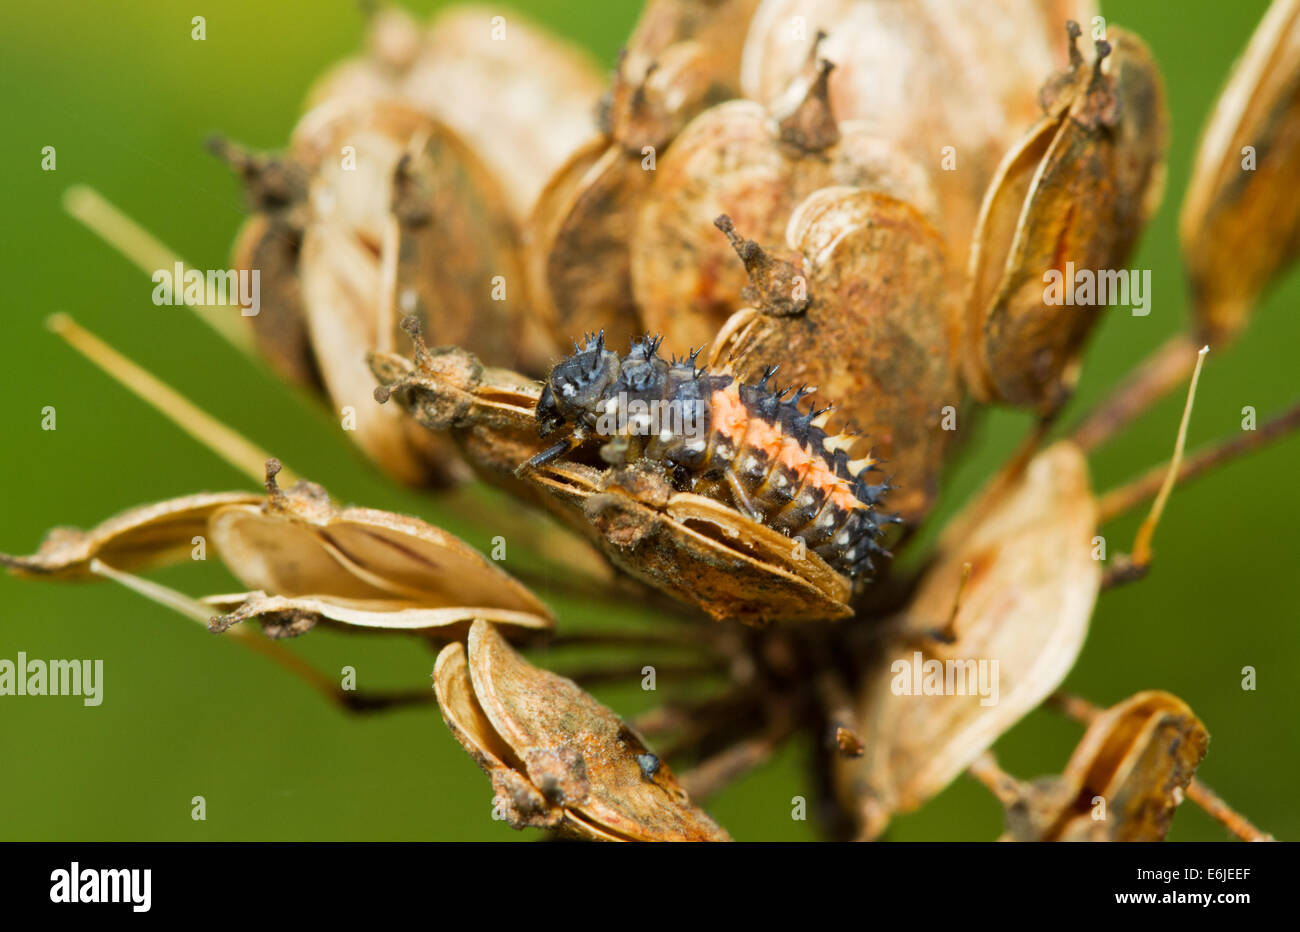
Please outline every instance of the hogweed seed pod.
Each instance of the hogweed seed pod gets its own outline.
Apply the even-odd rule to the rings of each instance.
[[[434,685],[447,727],[491,779],[494,791],[494,810],[513,827],[533,826],[551,828],[588,840],[623,841],[728,841],[727,834],[691,802],[671,771],[624,722],[570,680],[531,666],[486,620],[474,623],[465,643],[451,643],[439,654],[434,671]]]
[[[970,258],[964,357],[967,384],[978,399],[1032,407],[1049,414],[1069,397],[1078,376],[1079,355],[1098,317],[1097,307],[1117,300],[1094,289],[1075,291],[1076,269],[1105,282],[1124,276],[1123,296],[1133,299],[1124,270],[1137,238],[1162,197],[1168,119],[1158,69],[1142,41],[1118,29],[1110,29],[1111,41],[1099,40],[1090,66],[1075,47],[1081,30],[1071,22],[1072,65],[1043,88],[1044,118],[1002,162],[985,198]]]
[[[1008,729],[1053,692],[1068,673],[1081,649],[1103,575],[1092,553],[1098,507],[1088,485],[1086,461],[1077,449],[1063,441],[1038,455],[1011,488],[996,484],[968,506],[945,530],[936,557],[904,611],[898,634],[857,689],[857,718],[866,750],[863,757],[841,761],[834,776],[841,804],[856,815],[858,832],[869,838],[881,834],[893,813],[913,810],[943,789]],[[973,687],[954,692],[941,688],[946,672],[939,673],[939,693],[926,691],[934,676],[925,663],[944,671],[954,664],[968,677],[977,658],[988,667],[984,681],[998,690],[996,696]]]
[[[526,217],[547,180],[573,152],[598,133],[594,114],[605,83],[599,69],[586,51],[555,36],[515,12],[503,18],[499,10],[479,5],[454,5],[438,12],[425,28],[398,8],[385,7],[372,13],[365,55],[340,63],[317,81],[307,96],[308,109],[338,97],[399,101],[425,112],[453,130],[492,172],[517,222]]]
[[[1096,715],[1071,757],[1062,775],[1015,787],[1007,800],[1007,841],[1161,841],[1167,836],[1174,814],[1208,749],[1209,733],[1185,702],[1166,692],[1146,690]]]
[[[525,226],[526,258],[529,291],[535,313],[561,345],[574,334],[604,330],[612,342],[621,343],[645,331],[632,285],[631,266],[639,207],[657,169],[657,159],[691,118],[711,104],[736,96],[739,44],[756,0],[656,0],[648,5],[619,64],[601,121],[607,137],[578,149],[550,178]]]
[[[714,218],[726,213],[748,238],[769,245],[780,258],[792,258],[786,249],[785,230],[795,206],[820,187],[847,186],[878,192],[911,204],[933,222],[938,210],[925,172],[862,124],[837,124],[825,96],[832,64],[816,57],[815,48],[806,73],[797,76],[788,102],[771,115],[761,104],[738,100],[721,104],[702,113],[683,130],[659,161],[651,188],[643,195],[634,230],[631,271],[634,293],[646,330],[664,334],[667,348],[675,352],[709,344],[730,315],[741,307],[746,275],[714,228]]]
[[[58,580],[106,576],[110,578],[191,558],[197,541],[212,548],[224,565],[250,591],[206,598],[210,629],[222,632],[237,622],[257,618],[271,637],[291,636],[323,622],[343,627],[407,631],[445,638],[463,634],[471,620],[484,617],[519,631],[551,627],[552,613],[530,591],[459,539],[418,519],[374,509],[337,507],[319,485],[301,481],[284,490],[278,485],[279,461],[266,463],[266,496],[237,493],[205,493],[131,509],[86,532],[60,528],[50,534],[37,554],[27,557],[0,556],[0,562],[19,575],[47,577]]]
[[[946,453],[954,437],[962,396],[958,385],[955,278],[941,238],[916,208],[883,194],[837,186],[812,193],[795,210],[786,232],[786,246],[796,258],[793,264],[774,257],[724,220],[719,221],[749,272],[756,306],[736,312],[711,346],[711,363],[731,366],[743,377],[756,378],[767,365],[779,365],[784,379],[815,386],[822,403],[834,403],[837,421],[862,435],[855,453],[870,451],[892,478],[888,507],[910,521],[920,520],[933,501]]]
[[[603,128],[616,143],[635,156],[642,157],[644,148],[663,149],[692,117],[713,104],[739,96],[740,62],[746,28],[759,0],[651,0],[645,6],[618,63],[602,115]]]
[[[641,159],[600,138],[577,151],[549,181],[525,227],[525,256],[528,291],[535,313],[557,343],[562,344],[568,334],[604,330],[612,341],[629,339],[643,330],[631,286],[630,249],[637,208],[652,179],[652,173],[643,168]]]
[[[1204,128],[1180,220],[1180,234],[1191,287],[1200,339],[1213,342],[1232,337],[1243,327],[1260,295],[1294,260],[1300,247],[1300,197],[1295,180],[1300,173],[1300,1],[1275,0],[1237,63]]]
[[[756,14],[743,52],[742,83],[746,97],[769,105],[783,93],[800,70],[820,30],[827,34],[820,53],[838,66],[830,76],[829,95],[833,113],[839,121],[863,120],[877,136],[894,142],[930,175],[943,208],[939,228],[956,255],[966,254],[981,199],[1001,157],[1035,117],[1035,91],[1041,78],[1066,62],[1055,33],[1068,17],[1088,22],[1097,10],[1091,0],[931,0],[902,4],[889,0],[764,0]]]

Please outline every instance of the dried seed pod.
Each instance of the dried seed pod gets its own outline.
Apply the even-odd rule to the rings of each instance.
[[[1275,0],[1236,66],[1203,131],[1180,221],[1180,234],[1194,301],[1200,340],[1212,342],[1233,336],[1244,326],[1258,298],[1300,252],[1300,197],[1295,180],[1300,171],[1300,1]]]
[[[631,280],[631,251],[638,207],[650,184],[658,153],[696,113],[713,103],[734,96],[739,42],[756,0],[654,0],[647,6],[620,66],[601,121],[609,138],[578,148],[548,182],[525,225],[526,261],[529,293],[536,314],[559,344],[573,334],[604,330],[611,341],[621,342],[644,331]]]
[[[360,608],[348,598],[315,596],[290,598],[269,595],[262,590],[205,597],[204,602],[224,612],[209,621],[209,629],[220,633],[241,622],[256,619],[270,638],[295,636],[320,624],[351,630],[404,631],[436,636],[442,639],[463,635],[470,623],[479,618],[516,630],[544,630],[552,627],[552,619],[532,612],[475,605],[432,607],[415,607],[408,601],[399,599],[387,604],[380,600],[366,600]]]
[[[825,94],[830,64],[813,59],[792,90],[793,103],[771,114],[761,105],[750,101],[729,101],[705,111],[684,129],[661,159],[637,217],[630,264],[634,294],[647,330],[664,333],[668,348],[677,351],[709,343],[730,314],[741,307],[746,275],[714,228],[714,219],[725,213],[756,242],[776,244],[778,257],[793,258],[783,248],[786,227],[795,206],[817,189],[837,185],[852,186],[889,195],[913,205],[931,220],[938,213],[926,173],[862,124],[838,125],[831,116]]]
[[[418,519],[372,509],[335,507],[321,486],[301,481],[284,491],[275,483],[278,463],[271,462],[267,471],[268,496],[261,505],[232,506],[215,513],[210,520],[210,536],[222,559],[245,586],[279,596],[344,600],[347,606],[365,610],[372,603],[387,609],[402,603],[407,607],[485,606],[549,617],[549,611],[532,593],[462,541]]]
[[[230,613],[209,623],[215,631],[249,618],[260,618],[274,637],[297,633],[323,620],[346,626],[451,633],[478,617],[521,628],[547,628],[553,623],[549,610],[529,590],[456,537],[414,518],[372,509],[335,506],[321,486],[302,481],[283,491],[275,481],[281,465],[273,460],[267,463],[267,494],[204,493],[132,509],[86,532],[64,529],[52,531],[36,556],[0,558],[19,575],[74,579],[92,576],[92,559],[122,572],[191,559],[196,540],[207,541],[230,572],[254,592],[211,597],[207,604]]]
[[[242,225],[232,249],[232,264],[236,269],[259,270],[260,305],[258,314],[246,318],[258,350],[282,378],[315,391],[322,390],[320,374],[310,340],[297,269],[308,211],[306,204],[308,172],[291,157],[279,157],[246,151],[217,136],[208,142],[210,150],[234,169],[243,183],[246,201],[253,216]]]
[[[664,148],[690,119],[712,104],[738,96],[740,63],[747,26],[759,0],[648,0],[616,69],[614,81],[603,116],[604,129],[618,145],[640,157],[645,147]]]
[[[1168,120],[1158,69],[1144,44],[1131,34],[1112,28],[1112,43],[1098,41],[1096,59],[1090,67],[1074,47],[1079,31],[1071,29],[1072,65],[1043,89],[1044,118],[1002,162],[984,200],[971,255],[964,366],[969,387],[978,398],[1054,411],[1068,398],[1078,377],[1080,351],[1099,315],[1096,304],[1112,303],[1114,294],[1099,302],[1092,284],[1075,291],[1076,269],[1082,270],[1087,282],[1123,282],[1121,301],[1130,294],[1125,266],[1137,237],[1162,197]]]
[[[674,491],[663,471],[646,465],[620,470],[602,470],[576,463],[560,462],[547,465],[529,473],[533,483],[583,518],[598,533],[596,540],[611,562],[636,578],[685,603],[696,606],[713,618],[759,626],[776,620],[803,621],[849,617],[852,583],[811,549],[717,501],[699,495]]]
[[[729,836],[702,811],[693,806],[667,765],[651,754],[639,736],[615,715],[571,681],[532,666],[513,650],[490,623],[479,621],[472,626],[466,646],[453,642],[439,654],[433,679],[444,718],[455,737],[492,779],[496,807],[516,829],[528,825],[556,828],[587,839],[631,841],[726,841]]]
[[[393,5],[385,5],[371,11],[367,22],[363,53],[337,63],[314,81],[306,96],[304,109],[309,110],[330,100],[353,97],[375,100],[398,97],[402,81],[420,54],[423,39],[419,22],[406,9]]]
[[[783,378],[817,387],[818,397],[835,404],[835,415],[861,433],[897,488],[887,499],[888,507],[910,521],[918,520],[932,504],[945,454],[956,432],[945,421],[945,406],[954,420],[961,401],[956,354],[956,309],[953,275],[941,238],[915,208],[885,195],[851,188],[828,188],[813,193],[796,208],[787,231],[787,245],[797,258],[794,264],[775,258],[722,223],[750,274],[757,308],[737,311],[714,341],[710,363],[731,365],[743,379],[755,378],[767,365],[780,365]]]
[[[549,181],[525,227],[525,257],[528,291],[534,312],[556,342],[562,344],[568,334],[604,330],[612,341],[629,339],[643,330],[630,281],[630,247],[637,208],[650,184],[652,173],[643,169],[643,161],[600,139],[578,150]]]
[[[372,380],[364,357],[367,349],[391,349],[404,339],[397,329],[399,305],[451,339],[467,343],[490,358],[512,363],[545,360],[551,349],[526,319],[519,254],[506,208],[488,173],[454,134],[425,115],[401,105],[353,100],[332,101],[305,116],[295,131],[291,158],[299,173],[310,178],[306,202],[251,221],[236,260],[250,264],[267,255],[285,259],[271,268],[273,293],[292,293],[300,298],[299,321],[277,325],[276,333],[293,336],[280,354],[300,357],[305,334],[313,363],[332,401],[341,409],[352,437],[386,470],[409,483],[452,481],[465,473],[448,448],[412,426],[394,410],[377,408],[371,399]],[[302,239],[279,245],[267,241],[285,229],[280,214],[293,217]]]
[[[1168,833],[1172,817],[1207,750],[1210,735],[1189,707],[1178,698],[1166,692],[1148,691],[1135,695],[1100,714],[1089,726],[1060,778],[1036,781],[1008,807],[1006,839],[1024,841],[1161,841]]]
[[[383,404],[391,398],[425,430],[450,436],[464,459],[481,478],[523,499],[541,503],[533,485],[515,475],[520,466],[548,446],[538,433],[534,412],[541,390],[540,383],[512,371],[484,366],[474,355],[456,347],[427,348],[417,336],[413,361],[394,353],[371,353],[369,360],[375,379],[380,383],[373,395]],[[409,324],[418,335],[414,320]]]
[[[1097,9],[1092,0],[918,0],[910,4],[889,0],[764,0],[754,17],[743,55],[742,84],[746,97],[768,105],[778,98],[801,69],[819,31],[828,33],[820,53],[838,66],[829,79],[832,110],[839,121],[862,120],[880,137],[898,141],[909,156],[929,171],[944,209],[940,229],[956,255],[965,255],[982,196],[1000,158],[1034,117],[1034,92],[1043,76],[1066,62],[1055,33],[1067,18],[1089,21]]]
[[[1081,649],[1101,580],[1100,564],[1091,556],[1098,511],[1088,484],[1086,463],[1079,449],[1062,441],[1035,457],[1012,487],[997,484],[956,517],[942,537],[937,558],[904,611],[902,635],[874,663],[858,690],[858,719],[866,752],[861,758],[837,761],[835,779],[840,804],[855,816],[864,835],[874,837],[883,830],[893,812],[914,810],[942,789],[1006,731],[1058,687]],[[984,663],[986,690],[975,683],[975,668]]]
[[[341,63],[316,82],[308,96],[308,107],[341,97],[399,100],[429,114],[453,130],[493,172],[517,221],[526,217],[546,181],[576,149],[598,133],[594,113],[605,82],[600,70],[584,49],[556,37],[515,12],[502,20],[499,10],[477,5],[456,5],[438,12],[424,31],[406,12],[387,7],[373,14],[368,30],[366,55]]]
[[[48,576],[59,580],[90,578],[89,563],[96,558],[120,570],[134,571],[171,564],[188,557],[193,549],[195,537],[206,535],[209,519],[219,511],[230,506],[255,504],[263,500],[261,495],[242,492],[202,493],[131,508],[88,530],[63,527],[51,529],[36,554],[29,556],[0,555],[0,565],[8,566],[15,575],[26,577]]]

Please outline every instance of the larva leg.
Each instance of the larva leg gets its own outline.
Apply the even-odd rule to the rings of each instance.
[[[757,521],[763,521],[763,516],[746,491],[733,471],[729,469],[725,475],[726,482],[734,498],[736,505],[751,519]]]

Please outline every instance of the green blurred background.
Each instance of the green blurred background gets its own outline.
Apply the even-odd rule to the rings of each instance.
[[[37,4],[6,4],[0,16],[0,93],[5,113],[3,277],[8,308],[0,346],[0,551],[31,552],[52,524],[90,525],[126,506],[200,490],[247,487],[246,480],[81,360],[43,328],[45,315],[61,309],[344,500],[439,519],[429,499],[389,484],[355,454],[332,419],[230,349],[184,309],[154,307],[148,279],[60,210],[60,192],[77,182],[93,185],[201,268],[224,268],[243,205],[234,181],[200,144],[215,129],[255,147],[283,144],[312,78],[359,46],[362,16],[351,1],[214,2],[202,7],[157,0],[108,5],[50,0]],[[368,717],[347,717],[258,657],[112,585],[58,586],[0,578],[0,657],[103,658],[105,702],[87,709],[75,698],[0,698],[0,839],[531,839],[491,820],[489,784],[451,738],[433,706]],[[1105,705],[1145,688],[1167,688],[1187,700],[1210,728],[1213,744],[1200,776],[1249,817],[1281,837],[1300,836],[1294,796],[1300,680],[1296,465],[1300,439],[1293,437],[1176,492],[1157,538],[1157,562],[1148,581],[1101,596],[1088,642],[1066,687]],[[1108,0],[1107,19],[1139,31],[1163,66],[1174,121],[1168,194],[1132,265],[1155,270],[1152,315],[1109,314],[1089,355],[1076,411],[1096,399],[1188,317],[1174,230],[1199,128],[1231,63],[1267,6],[1264,0]],[[1191,429],[1191,445],[1236,433],[1247,403],[1265,416],[1297,398],[1300,280],[1293,274],[1267,300],[1240,342],[1210,357]],[[811,838],[814,823],[790,820],[790,797],[808,790],[797,745],[717,798],[708,808],[741,840]],[[433,654],[407,641],[316,633],[292,646],[326,670],[354,664],[364,687],[426,684]],[[638,12],[633,1],[523,0],[514,4],[611,63]],[[1000,830],[1000,809],[983,790],[963,778],[920,813],[897,819],[890,838],[991,839]],[[1182,401],[1169,398],[1093,459],[1096,487],[1110,487],[1168,456]],[[1040,709],[998,743],[1002,765],[1023,778],[1060,770],[1080,733],[1076,726]],[[951,478],[942,513],[948,513],[1010,449],[1027,422],[1021,415],[995,412]],[[192,592],[228,591],[234,582],[213,562],[164,572],[161,579]],[[1175,820],[1173,839],[1221,839],[1225,832],[1189,804]],[[610,609],[553,598],[566,625],[608,623]],[[624,715],[647,702],[636,689],[596,691]],[[1137,517],[1107,527],[1112,553],[1131,542]],[[448,526],[482,547],[493,532],[450,522]],[[190,40],[190,17],[207,16],[207,41]],[[57,147],[57,172],[40,171],[41,149]],[[56,406],[58,430],[41,431],[41,409]],[[190,820],[190,799],[207,799],[207,821]],[[1258,669],[1257,692],[1239,687],[1245,665]]]

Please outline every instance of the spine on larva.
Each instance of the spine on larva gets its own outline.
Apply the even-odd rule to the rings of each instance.
[[[553,368],[535,412],[544,436],[569,425],[568,437],[535,458],[534,466],[595,440],[600,442],[600,457],[612,464],[625,464],[646,458],[665,464],[678,488],[718,499],[792,538],[798,538],[839,571],[856,578],[875,570],[874,558],[889,555],[877,542],[882,526],[899,520],[877,510],[889,484],[867,482],[867,474],[878,468],[870,456],[851,461],[848,452],[858,438],[846,434],[828,435],[824,429],[831,408],[801,412],[799,403],[814,390],[770,387],[776,368],[768,368],[758,383],[741,384],[728,374],[710,373],[696,366],[697,353],[666,361],[657,354],[661,339],[649,336],[635,341],[623,357],[605,347],[600,333]]]

